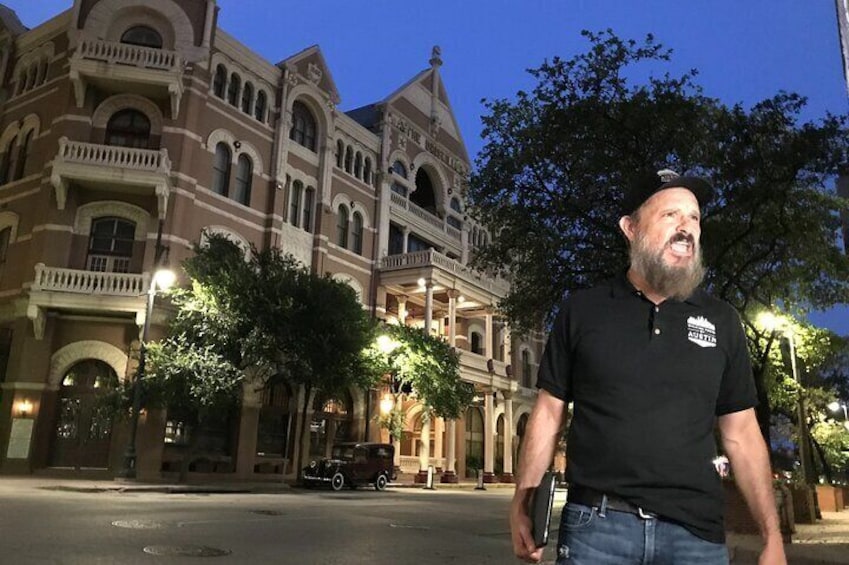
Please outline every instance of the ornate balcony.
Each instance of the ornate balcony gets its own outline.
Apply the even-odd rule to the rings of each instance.
[[[492,277],[474,270],[469,267],[434,250],[428,250],[396,255],[390,255],[382,258],[380,266],[382,280],[397,278],[391,275],[399,275],[403,278],[408,278],[412,281],[416,281],[420,278],[433,278],[454,281],[460,280],[480,292],[489,294],[496,298],[503,298],[509,291],[509,284],[504,280]]]
[[[76,101],[79,108],[84,107],[87,84],[91,84],[109,92],[120,92],[133,91],[152,98],[164,98],[170,100],[171,114],[172,119],[177,119],[181,99],[184,91],[183,78],[185,63],[181,56],[175,51],[145,47],[84,37],[80,41],[70,60],[70,77],[74,86]]]
[[[414,229],[428,234],[440,245],[458,250],[462,248],[462,231],[450,225],[446,221],[420,207],[403,196],[391,191],[390,196],[390,213]]]
[[[113,190],[124,190],[129,193],[142,194],[153,194],[157,196],[159,217],[164,218],[171,187],[170,182],[171,163],[166,149],[153,150],[104,145],[73,141],[63,136],[59,142],[59,151],[53,161],[51,180],[56,192],[57,209],[64,210],[70,181],[83,188],[99,189],[108,186]]]
[[[109,314],[122,313],[135,315],[137,323],[145,315],[146,297],[150,282],[150,274],[114,273],[51,267],[38,263],[35,268],[35,277],[31,286],[27,314],[32,321],[37,339],[42,339],[44,333],[45,315],[47,310],[52,310]]]

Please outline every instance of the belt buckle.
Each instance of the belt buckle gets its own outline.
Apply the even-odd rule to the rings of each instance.
[[[655,517],[652,513],[644,511],[642,507],[637,507],[637,512],[639,517],[642,519],[646,520],[655,518]]]

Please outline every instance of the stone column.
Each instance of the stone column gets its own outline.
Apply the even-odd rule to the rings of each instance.
[[[447,443],[446,466],[440,480],[443,483],[458,483],[458,478],[456,472],[456,420],[447,420],[446,437]]]
[[[446,291],[449,299],[448,311],[449,323],[449,333],[448,337],[449,339],[448,343],[453,348],[456,344],[456,300],[460,294],[458,290],[453,289]]]
[[[425,321],[424,319],[425,334],[430,336],[433,313],[433,283],[431,280],[427,280],[425,285],[426,289],[425,302]]]
[[[422,418],[422,422],[420,442],[419,461],[420,469],[415,480],[416,483],[425,483],[427,479],[427,472],[429,464],[430,454],[430,432],[431,426],[430,417],[425,417],[423,414]]]
[[[485,402],[484,427],[484,472],[483,479],[485,483],[492,483],[497,482],[494,472],[494,457],[495,437],[494,433],[495,427],[493,424],[494,416],[494,399],[491,391],[484,393]],[[488,323],[491,318],[487,315]]]
[[[434,451],[432,456],[437,459],[444,459],[443,442],[443,435],[445,428],[445,422],[443,418],[437,417],[434,421]],[[436,467],[438,472],[442,472],[444,469],[444,464],[440,464],[437,460]]]
[[[406,304],[408,296],[404,295],[400,295],[396,297],[398,302],[398,308],[399,312],[398,315],[400,325],[406,325],[407,312],[406,308]]]
[[[491,359],[493,356],[493,315],[491,311],[487,311],[485,315],[485,326],[484,349],[484,354],[487,359]]]
[[[404,254],[408,253],[408,243],[410,231],[409,228],[405,227],[403,229],[403,252]]]
[[[504,402],[505,411],[504,418],[505,423],[504,430],[505,434],[503,451],[503,472],[500,478],[500,482],[509,483],[513,483],[513,441],[514,437],[513,422],[513,412],[512,391],[502,391]]]

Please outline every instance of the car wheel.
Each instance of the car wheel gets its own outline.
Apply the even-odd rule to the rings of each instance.
[[[344,486],[345,482],[344,477],[340,472],[336,472],[332,477],[330,482],[332,490],[336,491],[340,491]]]
[[[386,487],[388,482],[386,475],[381,473],[377,477],[374,484],[375,490],[379,491],[383,491]]]

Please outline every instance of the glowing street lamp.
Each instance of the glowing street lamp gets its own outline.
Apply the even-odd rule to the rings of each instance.
[[[847,413],[847,404],[835,401],[828,404],[827,407],[833,412],[838,412],[842,408],[844,416],[844,420],[843,424],[846,429],[849,430],[849,413]]]
[[[123,469],[118,473],[121,478],[136,478],[136,440],[141,402],[141,389],[140,384],[145,374],[146,346],[157,288],[164,290],[172,286],[176,279],[176,274],[169,269],[159,269],[153,275],[147,292],[146,311],[141,337],[141,342],[139,352],[139,361],[137,373],[133,383],[133,401],[131,417],[130,438],[124,454]]]

